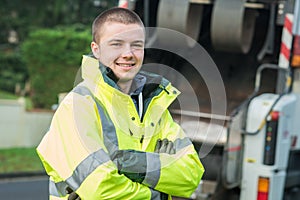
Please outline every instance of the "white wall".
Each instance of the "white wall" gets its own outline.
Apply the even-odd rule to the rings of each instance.
[[[44,135],[47,131],[51,121],[54,112],[47,112],[43,111],[39,112],[29,112],[25,110],[25,102],[23,98],[18,99],[20,100],[0,100],[0,148],[23,147],[34,147],[38,145]]]

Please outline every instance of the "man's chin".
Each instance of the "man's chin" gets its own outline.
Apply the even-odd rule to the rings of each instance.
[[[124,83],[131,82],[133,79],[133,77],[122,77],[118,79],[118,83]]]

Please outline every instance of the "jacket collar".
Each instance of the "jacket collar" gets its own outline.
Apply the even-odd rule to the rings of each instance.
[[[82,78],[85,80],[101,87],[101,85],[108,85],[115,89],[119,90],[119,88],[115,82],[116,78],[108,67],[106,67],[93,57],[84,55],[82,61]],[[176,88],[172,87],[173,86],[169,87],[170,83],[167,79],[164,78],[159,75],[147,72],[140,71],[135,78],[135,85],[131,91],[132,93],[135,89],[139,89],[143,90],[143,96],[154,96],[158,94],[163,89],[166,93],[170,93],[169,89],[173,88],[180,92]]]

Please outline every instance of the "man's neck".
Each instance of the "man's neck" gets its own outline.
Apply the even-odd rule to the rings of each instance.
[[[119,81],[117,84],[120,88],[121,91],[126,94],[130,94],[129,93],[132,83],[132,79],[131,81],[123,82]]]

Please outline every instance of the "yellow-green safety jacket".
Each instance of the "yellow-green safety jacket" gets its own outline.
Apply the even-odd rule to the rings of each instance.
[[[192,144],[178,124],[174,122],[167,108],[179,96],[179,91],[166,80],[157,75],[141,72],[147,79],[145,86],[149,91],[144,93],[144,114],[141,120],[130,95],[124,94],[106,81],[102,72],[99,68],[99,61],[91,57],[84,56],[82,62],[82,75],[83,81],[74,88],[64,99],[55,113],[48,131],[37,148],[38,153],[47,173],[50,177],[49,190],[51,200],[67,199],[66,187],[70,187],[84,200],[117,199],[125,200],[130,199],[160,199],[160,192],[169,194],[169,199],[173,196],[190,197],[198,185],[203,174],[204,169]],[[176,150],[176,154],[154,153],[156,141],[165,138],[173,142]],[[142,174],[142,181],[133,181],[124,174],[120,173],[120,164],[116,155],[120,155],[120,151],[123,156],[124,167],[138,174]]]

